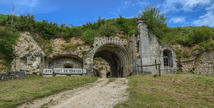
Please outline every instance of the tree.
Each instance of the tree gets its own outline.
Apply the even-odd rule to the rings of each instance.
[[[164,13],[162,13],[159,9],[158,10],[156,6],[147,6],[144,11],[142,11],[141,15],[140,13],[138,17],[143,20],[145,20],[145,22],[147,25],[149,30],[153,33],[158,37],[160,38],[165,34],[168,29],[166,22],[167,18]]]
[[[11,18],[11,24],[13,24],[13,19],[15,11],[15,7],[13,3],[13,2],[12,0],[12,5]]]

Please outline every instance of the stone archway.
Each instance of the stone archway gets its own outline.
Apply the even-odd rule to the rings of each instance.
[[[83,68],[83,60],[79,57],[75,55],[69,54],[60,54],[62,55],[58,55],[51,57],[53,58],[49,58],[48,67],[49,68],[51,69],[56,68]]]
[[[128,63],[128,57],[126,48],[118,44],[112,43],[109,43],[102,45],[99,47],[97,49],[94,54],[94,58],[99,57],[103,58],[105,61],[109,63],[111,72],[110,73],[110,77],[124,77],[124,75],[125,71],[129,71],[124,67],[127,67]]]

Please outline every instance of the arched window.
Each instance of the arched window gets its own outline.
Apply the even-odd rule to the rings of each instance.
[[[163,53],[164,66],[170,66],[170,58],[167,52],[165,50]]]

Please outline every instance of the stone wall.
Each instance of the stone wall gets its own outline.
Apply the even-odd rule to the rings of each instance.
[[[189,72],[193,72],[197,74],[210,75],[214,75],[214,51],[207,51],[209,52],[204,52],[198,55],[194,55],[195,58],[191,60],[181,60],[181,66],[183,67],[181,67],[183,71]]]
[[[31,33],[26,32],[24,33],[20,33],[20,36],[18,40],[16,45],[14,46],[15,50],[15,58],[12,63],[12,70],[15,71],[25,70],[29,72],[29,74],[30,74],[34,73],[32,72],[39,73],[41,72],[43,68],[42,66],[44,66],[45,60],[46,55],[45,54],[42,50],[34,40],[30,34]]]
[[[83,64],[82,61],[79,60],[72,57],[68,57],[64,56],[63,58],[63,56],[61,57],[56,59],[49,62],[49,66],[48,67],[49,69],[58,68],[65,68],[65,66],[70,66],[72,68],[83,68]]]
[[[27,76],[23,70],[19,71],[9,71],[5,73],[0,73],[0,78],[2,81],[6,81],[10,80],[19,79],[25,78]]]
[[[197,74],[210,75],[214,75],[214,51],[208,51],[210,52],[205,52],[197,59],[196,60],[195,67],[195,71],[193,71]]]
[[[50,58],[54,57],[52,56],[69,54],[75,55],[79,57],[83,58],[83,55],[84,57],[86,53],[90,51],[91,47],[83,42],[80,37],[72,37],[67,43],[66,40],[62,38],[55,38],[51,40],[51,41],[53,48],[53,52],[54,53],[50,54]],[[71,46],[75,48],[72,49],[66,49],[66,45],[67,47]]]
[[[193,72],[194,70],[195,64],[195,60],[194,59],[192,60],[185,60],[181,61],[181,64],[182,68],[181,66],[182,70],[182,71],[189,72]]]

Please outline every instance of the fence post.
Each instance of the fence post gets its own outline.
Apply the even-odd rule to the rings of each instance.
[[[159,64],[159,77],[161,77],[161,73],[160,66],[162,64]]]

